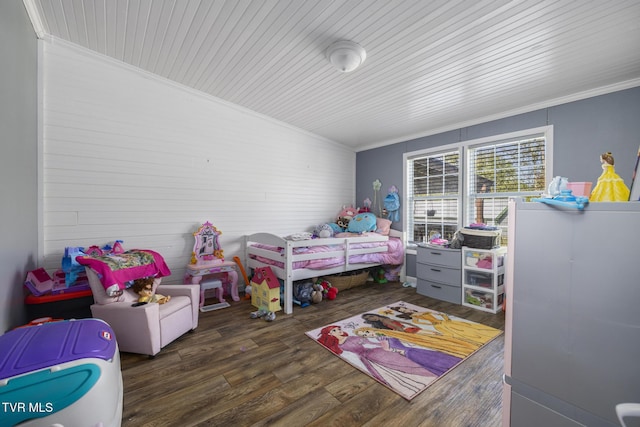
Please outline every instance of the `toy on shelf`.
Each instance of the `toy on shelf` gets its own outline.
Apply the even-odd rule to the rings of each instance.
[[[568,186],[568,178],[559,176],[555,176],[552,180],[548,187],[548,196],[553,197],[560,195],[562,190],[568,190],[567,184]]]
[[[93,256],[101,256],[111,254],[121,254],[125,252],[122,244],[123,240],[115,240],[113,247],[107,244],[101,248],[99,246],[95,245],[90,246],[87,250],[82,250],[86,255]]]
[[[49,295],[55,295],[69,293],[77,293],[82,291],[86,291],[90,289],[85,271],[78,272],[73,283],[68,284],[66,278],[67,276],[62,269],[56,270],[51,277],[43,267],[38,269],[28,272],[24,284],[33,296],[38,297]]]
[[[121,254],[125,252],[122,245],[123,240],[116,240],[113,246],[107,244],[102,247],[97,245],[93,245],[86,249],[83,247],[66,247],[61,262],[61,270],[64,274],[64,286],[68,288],[80,286],[84,289],[89,289],[88,280],[86,276],[85,267],[77,261],[77,257],[88,256],[94,257],[116,255]],[[53,292],[54,293],[61,291],[61,287],[57,271],[55,274]]]
[[[544,203],[549,205],[584,210],[585,205],[589,203],[589,198],[581,196],[574,196],[568,186],[568,178],[559,176],[555,176],[548,187],[548,194],[544,195],[540,198],[532,199],[532,201]]]
[[[32,294],[36,296],[40,296],[48,293],[52,291],[53,285],[53,280],[49,275],[44,268],[38,268],[38,269],[28,272],[25,282],[25,286],[30,290]]]
[[[560,194],[552,198],[543,198],[533,199],[532,201],[544,203],[550,205],[576,209],[583,210],[585,206],[589,203],[589,198],[580,196],[577,197],[572,195],[571,190],[562,190]]]
[[[591,193],[589,200],[593,202],[611,202],[628,201],[629,199],[630,191],[620,176],[616,174],[614,166],[614,159],[611,152],[605,152],[600,157],[601,164],[603,171],[598,180],[595,187]]]
[[[85,274],[85,267],[77,262],[76,257],[86,255],[83,247],[65,247],[64,255],[61,261],[61,267],[65,274],[65,283],[69,286],[73,286],[79,276]]]

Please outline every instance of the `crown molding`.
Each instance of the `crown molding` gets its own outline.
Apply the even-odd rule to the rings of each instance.
[[[35,32],[38,39],[43,39],[46,34],[40,12],[36,4],[36,0],[23,0],[24,5]]]

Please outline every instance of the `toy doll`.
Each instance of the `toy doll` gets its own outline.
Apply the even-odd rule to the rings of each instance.
[[[605,152],[600,157],[601,164],[603,171],[599,178],[595,187],[591,193],[589,200],[591,202],[605,202],[628,201],[629,197],[629,190],[620,176],[617,175],[614,168],[614,158],[610,152]]]
[[[148,278],[136,279],[134,282],[132,288],[139,296],[138,302],[147,303],[151,303],[155,302],[159,304],[164,304],[170,300],[170,296],[165,296],[158,294],[153,294],[153,287],[154,277],[146,277]]]

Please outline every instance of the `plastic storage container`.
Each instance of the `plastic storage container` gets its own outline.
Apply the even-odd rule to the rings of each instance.
[[[69,426],[78,425],[95,426],[121,426],[123,403],[123,388],[118,347],[113,331],[108,324],[98,319],[82,319],[47,323],[15,329],[0,337],[0,401],[4,402],[0,409],[0,425],[27,427],[60,425]]]
[[[491,249],[495,247],[499,247],[500,245],[501,229],[493,230],[483,230],[477,229],[463,228],[459,230],[464,239],[462,245],[472,248],[483,249]]]

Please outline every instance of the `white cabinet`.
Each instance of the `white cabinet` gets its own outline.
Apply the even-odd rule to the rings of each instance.
[[[417,293],[440,300],[458,304],[460,304],[460,268],[461,266],[460,249],[452,249],[428,245],[419,245],[417,252],[417,261],[416,265],[417,275]]]
[[[512,199],[508,206],[509,245],[506,280],[507,310],[505,314],[505,338],[503,416],[505,426],[523,427],[552,426],[620,426],[614,409],[618,403],[640,401],[640,312],[638,305],[640,298],[640,202],[606,202],[590,203],[582,210],[555,207],[540,203]]]
[[[481,249],[462,247],[462,305],[492,313],[496,313],[502,309],[504,297],[505,258],[508,248],[504,247],[493,249]]]

